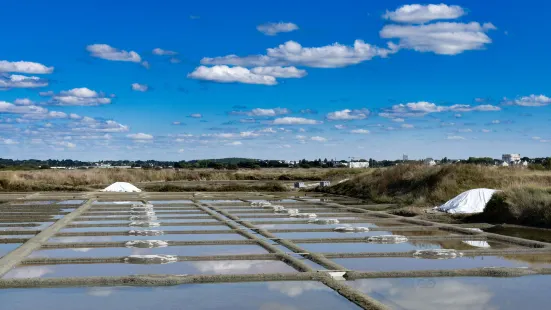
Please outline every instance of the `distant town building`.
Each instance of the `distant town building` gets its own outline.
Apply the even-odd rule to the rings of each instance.
[[[517,165],[521,163],[521,159],[520,154],[503,154],[502,157],[502,161],[507,163],[509,165]]]
[[[306,187],[304,183],[305,182],[295,182],[294,184],[294,188],[302,188]]]
[[[369,168],[369,162],[349,162],[348,165],[349,168]]]
[[[508,167],[509,165],[509,163],[505,161],[502,161],[500,165],[500,166],[504,167]]]
[[[321,181],[319,186],[322,187],[326,187],[330,186],[330,181]]]
[[[428,166],[434,166],[436,165],[436,161],[432,158],[427,158],[424,160],[424,164]]]
[[[403,157],[403,161],[408,161],[409,159],[408,155],[406,154],[404,154]]]

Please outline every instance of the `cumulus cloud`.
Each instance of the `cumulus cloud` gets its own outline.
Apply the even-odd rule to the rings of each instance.
[[[463,104],[457,104],[450,106],[440,106],[430,102],[422,101],[417,102],[412,102],[404,104],[397,104],[388,109],[383,109],[383,112],[379,113],[379,116],[387,118],[398,119],[397,122],[403,121],[403,117],[421,117],[430,113],[451,112],[471,112],[475,111],[482,112],[500,111],[501,107],[490,105],[482,105],[474,106]]]
[[[278,78],[301,78],[307,75],[307,73],[305,70],[299,69],[293,66],[286,67],[278,66],[269,66],[265,67],[256,67],[251,69],[251,72],[255,74],[262,75],[272,76]]]
[[[0,113],[13,114],[43,114],[47,113],[47,109],[40,107],[32,105],[17,105],[4,101],[0,101]]]
[[[13,145],[18,144],[20,143],[12,139],[8,139],[0,138],[0,144],[9,145]]]
[[[23,105],[27,106],[29,105],[33,105],[34,102],[31,100],[27,98],[19,98],[14,101],[14,104],[19,105]]]
[[[137,133],[135,134],[128,134],[127,137],[134,140],[152,140],[153,138],[153,136],[149,134],[141,133]]]
[[[331,112],[327,114],[326,118],[330,120],[359,120],[367,118],[371,112],[367,109],[363,109],[355,110],[345,109],[340,111]]]
[[[202,114],[196,113],[192,113],[194,114],[190,114],[189,117],[194,118],[201,118],[203,117]]]
[[[235,67],[229,67],[225,65],[216,65],[211,67],[201,66],[197,67],[192,73],[188,74],[189,78],[225,83],[236,83],[234,82],[249,84],[276,85],[277,83],[275,77],[271,76],[255,74],[246,68],[237,66]]]
[[[414,125],[410,124],[402,124],[401,127],[405,129],[410,129],[414,128]]]
[[[351,133],[358,134],[369,134],[370,132],[369,130],[363,129],[354,129],[356,130],[351,130]]]
[[[505,98],[504,99],[502,103],[508,105],[514,105],[528,107],[540,107],[545,106],[551,104],[551,98],[544,95],[536,95],[532,94],[532,95],[520,97],[516,99],[512,100]]]
[[[465,140],[465,138],[461,136],[456,136],[457,135],[453,136],[449,136],[448,135],[447,140]]]
[[[178,54],[177,52],[169,50],[165,50],[160,48],[156,48],[151,52],[155,55],[164,56],[170,56]]]
[[[326,142],[327,140],[326,138],[319,136],[314,136],[310,138],[310,140],[320,142]]]
[[[131,83],[132,90],[137,91],[144,92],[148,91],[149,87],[149,86],[145,84],[133,83],[132,85]]]
[[[412,4],[410,5],[405,5],[393,11],[388,11],[383,16],[383,18],[396,22],[407,23],[423,23],[435,20],[454,19],[464,16],[465,12],[463,8],[457,5],[435,4],[424,5],[416,4]]]
[[[232,146],[237,146],[242,145],[242,142],[240,141],[232,141],[234,142],[230,142],[225,145]]]
[[[294,41],[289,41],[274,48],[269,48],[266,55],[254,55],[242,57],[235,55],[230,55],[212,58],[203,58],[200,63],[211,65],[231,65],[247,67],[268,66],[292,66],[294,65],[321,68],[334,68],[343,67],[360,63],[364,61],[370,60],[375,57],[386,57],[390,54],[396,52],[395,45],[390,44],[388,49],[382,48],[368,44],[361,40],[356,40],[353,46],[348,46],[337,43],[330,45],[319,47],[305,47]]]
[[[115,61],[119,61],[134,62],[138,63],[142,61],[141,57],[137,52],[133,51],[120,50],[109,45],[105,44],[94,44],[86,46],[87,51],[90,52],[91,56],[107,60]]]
[[[49,104],[61,106],[94,106],[107,104],[111,104],[111,99],[104,94],[84,87],[82,88],[75,88],[70,90],[62,91],[58,94],[53,94],[49,93],[45,95],[52,96],[52,100]]]
[[[286,32],[291,32],[299,29],[299,28],[296,24],[288,22],[280,22],[276,23],[270,22],[272,23],[267,23],[257,26],[257,30],[262,33],[266,35],[273,36],[279,34],[277,33]]]
[[[4,76],[0,75],[0,90],[4,89],[17,88],[36,88],[48,86],[48,80],[44,79],[34,76],[28,76],[18,75],[12,74],[14,75]]]
[[[252,116],[261,116],[270,117],[274,116],[288,114],[292,112],[289,109],[285,108],[264,109],[260,108],[255,108],[248,112],[247,111],[247,115]]]
[[[304,118],[296,117],[284,117],[280,118],[276,118],[273,122],[274,125],[307,125],[320,124],[323,122],[317,120]]]
[[[0,72],[24,73],[25,74],[48,74],[53,73],[54,67],[48,67],[42,64],[34,62],[22,61],[18,61],[12,62],[4,60],[0,60]]]
[[[482,25],[477,22],[465,23],[441,22],[436,23],[419,25],[386,25],[380,32],[380,37],[388,39],[399,39],[398,48],[403,48],[412,49],[421,52],[433,52],[437,54],[448,55],[456,55],[468,50],[476,50],[481,49],[492,41],[485,33],[496,28],[492,23],[486,23]]]
[[[77,132],[97,132],[108,133],[127,132],[129,129],[129,127],[112,120],[103,121],[99,121],[89,117],[84,116],[78,121],[71,125],[71,130]]]

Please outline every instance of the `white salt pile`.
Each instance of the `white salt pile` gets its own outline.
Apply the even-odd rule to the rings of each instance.
[[[417,258],[432,259],[452,259],[458,257],[460,257],[464,254],[453,249],[431,249],[427,250],[418,250],[412,255]]]
[[[367,241],[371,243],[390,244],[394,244],[407,242],[408,238],[404,236],[400,235],[381,235],[379,236],[372,236],[367,238]]]
[[[163,231],[155,230],[130,230],[128,233],[128,235],[137,236],[156,236],[163,235],[164,233]]]
[[[439,207],[436,207],[437,210],[453,214],[465,214],[480,213],[484,211],[486,205],[496,191],[493,189],[481,188],[466,191],[460,194]]]
[[[103,192],[141,192],[141,190],[133,185],[129,183],[125,182],[116,182],[105,188],[106,189],[100,190]]]
[[[129,241],[125,243],[125,246],[129,248],[152,248],[167,247],[168,245],[169,244],[165,241],[157,240],[132,240],[134,241]]]
[[[177,262],[177,257],[173,255],[130,255],[123,260],[127,263],[134,264],[165,264]]]
[[[366,227],[356,227],[344,226],[342,227],[338,227],[334,228],[334,231],[337,232],[351,233],[362,232],[368,232],[370,228]]]

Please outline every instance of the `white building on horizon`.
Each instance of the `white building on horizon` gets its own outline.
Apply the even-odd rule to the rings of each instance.
[[[521,163],[521,159],[520,154],[503,154],[502,157],[502,161],[507,163],[509,165],[517,165]]]

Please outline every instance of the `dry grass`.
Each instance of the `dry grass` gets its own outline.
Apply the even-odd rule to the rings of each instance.
[[[450,165],[430,167],[419,165],[401,165],[385,169],[380,169],[368,174],[362,174],[348,181],[322,190],[331,193],[362,198],[379,203],[398,203],[421,206],[432,206],[442,203],[467,190],[475,188],[483,188],[505,189],[530,187],[534,188],[551,188],[551,172],[469,165]]]
[[[0,191],[38,191],[61,190],[85,190],[111,184],[118,181],[132,183],[166,181],[210,181],[217,180],[221,181],[242,180],[303,180],[307,181],[326,180],[340,180],[362,172],[362,170],[356,169],[297,169],[276,168],[270,169],[224,171],[209,169],[183,170],[167,170],[119,169],[62,170],[13,171],[0,171]]]
[[[510,223],[542,227],[551,227],[551,189],[536,188],[530,187],[519,187],[507,189],[502,192],[494,194],[492,198],[488,203],[484,211],[481,216],[487,221],[493,223]]]

